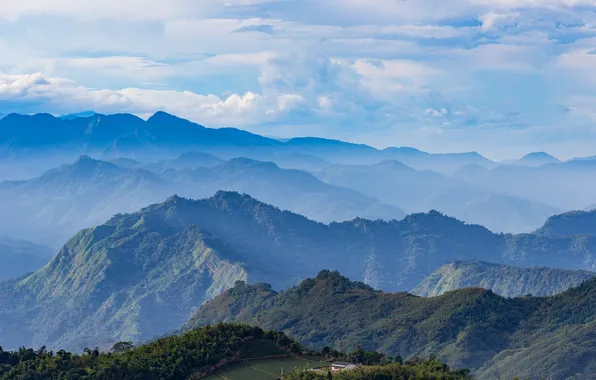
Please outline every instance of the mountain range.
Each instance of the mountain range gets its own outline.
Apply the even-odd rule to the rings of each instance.
[[[358,216],[366,218],[400,218],[406,213],[424,212],[435,209],[469,223],[480,224],[495,232],[513,233],[530,232],[540,227],[548,216],[567,211],[585,209],[596,203],[596,197],[592,192],[595,160],[579,159],[563,162],[544,152],[535,152],[513,162],[497,163],[475,153],[432,154],[409,147],[378,149],[366,145],[313,137],[275,139],[232,128],[210,129],[163,112],[158,112],[146,120],[127,114],[104,115],[93,113],[84,113],[57,118],[47,114],[29,115],[11,114],[0,120],[0,179],[27,180],[44,176],[43,172],[71,162],[84,154],[130,169],[141,169],[151,172],[162,179],[195,179],[191,186],[199,182],[210,191],[187,191],[173,187],[167,196],[177,193],[193,197],[209,196],[220,189],[242,191],[269,202],[323,222],[341,221]],[[373,199],[354,201],[360,205],[341,213],[339,205],[332,210],[319,207],[328,197],[315,201],[308,200],[282,203],[261,191],[250,192],[256,186],[224,181],[207,184],[215,178],[209,171],[189,173],[190,169],[204,168],[212,169],[238,157],[265,163],[273,162],[281,169],[294,169],[310,173],[326,184],[345,188],[356,191]],[[135,207],[166,199],[162,196],[147,202],[137,202]],[[272,186],[269,179],[262,184],[261,189]],[[30,240],[32,236],[14,235]],[[111,211],[132,211],[125,208]],[[99,224],[106,218],[94,220]],[[305,207],[294,207],[303,202]],[[185,173],[172,173],[174,169]]]
[[[172,330],[185,321],[196,307],[234,285],[236,281],[267,282],[277,289],[285,289],[323,269],[339,270],[377,289],[388,291],[406,291],[412,289],[446,262],[458,260],[489,260],[502,264],[521,266],[547,266],[558,268],[594,270],[595,238],[590,236],[565,236],[547,237],[534,234],[512,235],[495,234],[480,226],[467,224],[436,212],[410,215],[400,221],[372,221],[361,219],[325,225],[260,202],[246,195],[223,191],[210,198],[196,201],[175,197],[132,214],[118,214],[102,225],[79,232],[63,246],[49,264],[31,275],[0,284],[0,339],[6,347],[45,345],[80,350],[91,342],[105,346],[121,340],[143,341]]]
[[[240,156],[261,160],[270,160],[275,156],[288,162],[298,161],[302,167],[307,157],[311,165],[318,160],[318,166],[326,160],[333,163],[354,164],[370,164],[386,160],[398,160],[417,168],[453,172],[466,165],[473,164],[491,166],[496,164],[476,153],[432,154],[409,148],[390,148],[381,150],[365,145],[312,137],[297,138],[282,140],[269,138],[232,128],[210,129],[163,112],[157,112],[146,121],[130,114],[103,115],[93,113],[57,118],[48,114],[26,115],[10,114],[0,120],[0,157],[26,159],[54,155],[76,154],[103,155],[107,157],[122,156],[136,158],[153,158],[175,153],[180,154],[190,150],[201,150],[218,155],[227,159]]]
[[[411,293],[417,295],[427,297],[433,297],[441,295],[447,292],[465,288],[480,288],[489,289],[498,294],[505,297],[518,297],[530,295],[539,296],[549,296],[563,292],[570,288],[575,287],[596,276],[594,272],[574,270],[566,270],[543,267],[522,268],[483,262],[464,262],[458,261],[445,264],[423,280]]]
[[[211,196],[219,190],[231,190],[249,193],[279,207],[299,213],[321,222],[344,221],[360,216],[373,219],[402,219],[406,214],[397,207],[381,203],[377,200],[353,190],[326,184],[307,172],[289,169],[282,169],[270,162],[262,162],[241,158],[224,161],[207,154],[195,152],[182,155],[176,159],[149,164],[142,164],[138,161],[121,159],[108,162],[93,159],[88,156],[82,156],[73,163],[49,170],[39,177],[22,181],[0,182],[0,230],[3,234],[25,239],[34,237],[37,242],[58,247],[79,230],[102,223],[117,213],[136,211],[145,206],[162,201],[174,194],[196,198]]]
[[[476,165],[469,165],[458,170],[453,177],[474,186],[494,193],[527,199],[564,210],[582,210],[588,206],[596,203],[591,188],[596,185],[596,160],[574,160],[561,163],[553,163],[536,167],[513,165],[504,165],[488,168]]]
[[[397,161],[384,161],[374,165],[334,165],[313,173],[326,183],[353,189],[378,199],[384,203],[399,207],[408,213],[423,212],[435,209],[466,222],[482,225],[495,232],[517,233],[522,232],[530,232],[541,226],[548,217],[561,212],[558,208],[545,204],[524,199],[514,196],[503,195],[430,170],[417,170]]]
[[[312,347],[333,346],[340,345],[348,350],[360,345],[365,349],[404,357],[436,355],[454,368],[470,368],[477,379],[488,380],[521,378],[554,380],[563,379],[592,379],[596,366],[596,336],[595,332],[596,279],[590,280],[578,287],[556,296],[545,298],[528,297],[511,299],[503,298],[488,290],[473,288],[449,292],[439,297],[425,298],[403,293],[385,293],[377,291],[360,282],[353,282],[336,272],[322,271],[315,279],[307,279],[297,286],[278,293],[266,284],[247,285],[243,282],[202,306],[185,326],[186,329],[224,321],[241,321],[279,329]]]

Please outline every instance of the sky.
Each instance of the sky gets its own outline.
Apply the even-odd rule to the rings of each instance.
[[[0,0],[0,114],[46,112],[58,115],[91,110],[102,113],[129,112],[146,118],[160,109],[210,127],[233,126],[264,135],[281,137],[316,136],[366,143],[381,148],[389,146],[411,146],[433,152],[477,151],[493,159],[518,157],[532,151],[546,151],[561,158],[596,155],[596,0],[167,0]]]

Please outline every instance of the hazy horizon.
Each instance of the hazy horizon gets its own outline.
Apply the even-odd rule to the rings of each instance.
[[[596,156],[596,148],[593,153],[585,156],[570,155],[566,156],[559,156],[546,151],[529,151],[517,156],[493,156],[488,154],[484,154],[481,150],[467,150],[462,151],[448,150],[425,150],[415,146],[399,145],[387,145],[371,144],[361,141],[345,139],[331,136],[311,135],[299,135],[277,136],[264,134],[260,134],[261,136],[273,139],[281,140],[285,140],[293,138],[301,138],[310,137],[334,140],[342,141],[354,144],[363,144],[368,145],[376,149],[381,150],[388,148],[413,148],[427,153],[438,154],[477,153],[492,161],[505,164],[513,161],[518,160],[535,153],[545,153],[553,157],[562,161],[566,161],[578,158],[584,158]],[[57,118],[63,118],[67,117],[74,118],[87,118],[96,115],[111,115],[128,112],[102,113],[88,110],[66,114],[59,114],[48,112],[33,112],[29,113],[13,112],[15,114],[33,116],[39,114],[49,114]],[[259,134],[258,132],[252,132],[246,128],[229,126],[213,126],[207,125],[198,121],[193,122],[204,127],[213,129],[228,128],[232,127],[242,130],[246,130],[252,133]],[[154,113],[141,115],[131,114],[146,121],[157,112],[167,112],[162,110],[156,110]],[[10,114],[0,114],[0,120],[9,115]],[[171,115],[179,117],[176,113]]]
[[[544,151],[561,158],[594,155],[596,97],[593,90],[596,68],[594,50],[596,6],[589,0],[496,1],[458,0],[446,6],[436,0],[405,1],[387,0],[333,0],[322,2],[311,0],[232,0],[228,2],[175,0],[166,4],[158,1],[78,1],[76,5],[55,1],[19,1],[0,8],[0,115],[12,112],[66,114],[92,109],[101,113],[129,112],[144,117],[160,109],[211,127],[230,126],[272,136],[317,136],[365,143],[374,146],[411,146],[430,152],[477,151],[493,159],[520,157],[529,152]]]

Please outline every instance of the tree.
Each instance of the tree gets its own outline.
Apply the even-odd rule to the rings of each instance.
[[[134,346],[132,343],[133,342],[119,342],[115,344],[114,344],[111,350],[113,352],[117,353],[121,353],[129,350],[135,347]]]
[[[290,350],[291,352],[296,354],[301,352],[302,350],[302,349],[301,345],[296,342],[292,342]]]

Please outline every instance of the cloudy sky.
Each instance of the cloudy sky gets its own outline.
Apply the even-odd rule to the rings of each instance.
[[[128,112],[145,117],[160,109],[211,127],[234,126],[262,134],[282,137],[307,135],[338,138],[378,146],[412,146],[435,152],[475,150],[496,159],[522,155],[530,151],[545,150],[563,158],[596,154],[596,0],[167,0],[0,0],[0,114],[45,112],[63,114],[92,110],[103,113]]]

